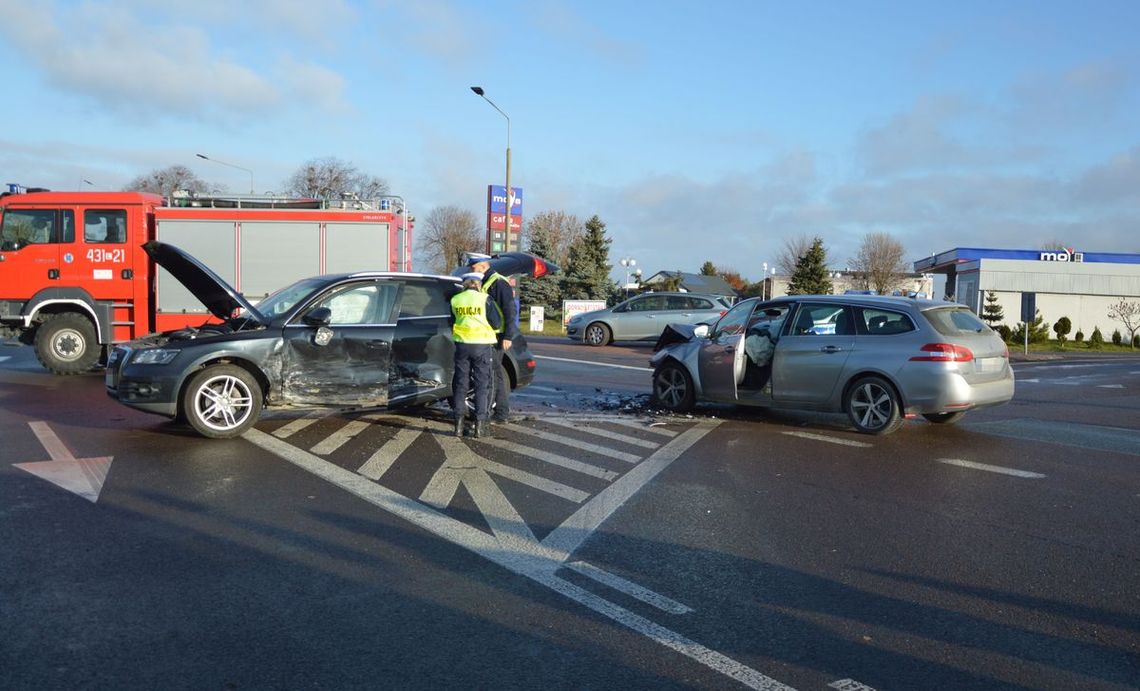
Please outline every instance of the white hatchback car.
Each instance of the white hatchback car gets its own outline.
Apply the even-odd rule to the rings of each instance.
[[[654,399],[667,410],[686,411],[702,400],[770,407],[846,412],[855,429],[868,434],[886,434],[898,429],[904,416],[920,415],[935,423],[955,423],[969,410],[1006,403],[1014,395],[1014,379],[1007,348],[1001,337],[962,304],[897,297],[841,295],[787,296],[765,302],[755,298],[738,303],[712,326],[670,325],[659,339],[652,358]]]

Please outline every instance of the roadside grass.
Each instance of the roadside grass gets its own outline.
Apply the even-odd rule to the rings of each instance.
[[[1063,345],[1054,340],[1045,342],[1029,343],[1028,348],[1029,352],[1044,353],[1076,352],[1099,353],[1133,353],[1140,354],[1140,348],[1135,349],[1126,344],[1116,345],[1109,341],[1098,347],[1092,347],[1087,340],[1079,342],[1068,340]],[[1024,342],[1007,342],[1010,350],[1023,351],[1025,347]]]

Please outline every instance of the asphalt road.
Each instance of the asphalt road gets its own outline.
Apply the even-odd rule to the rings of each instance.
[[[519,421],[498,429],[493,442],[449,439],[442,409],[399,416],[381,412],[271,415],[245,438],[214,442],[106,399],[99,375],[58,379],[39,369],[28,348],[0,347],[0,584],[0,665],[9,688],[866,688],[1138,688],[1140,680],[1140,358],[1017,363],[1018,393],[1011,405],[972,413],[954,427],[912,421],[886,439],[854,434],[841,416],[774,413],[711,406],[681,417],[647,415],[648,347],[589,348],[558,339],[533,339],[540,370],[533,386],[514,395]]]

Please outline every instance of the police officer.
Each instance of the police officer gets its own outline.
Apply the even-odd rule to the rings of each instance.
[[[487,426],[490,404],[490,392],[494,346],[497,340],[496,329],[501,327],[501,318],[489,296],[481,292],[482,274],[474,272],[462,276],[464,289],[451,299],[451,308],[454,319],[453,336],[455,343],[452,407],[455,417],[455,436],[463,437],[467,392],[473,385],[476,422],[474,434],[476,438],[490,436]]]
[[[493,366],[495,409],[491,419],[495,422],[509,422],[509,399],[510,387],[501,364],[504,351],[510,349],[513,340],[520,335],[514,291],[506,278],[492,269],[490,263],[491,255],[469,252],[467,256],[467,264],[473,271],[483,273],[482,291],[491,297],[498,309],[502,325],[497,331],[498,335]]]

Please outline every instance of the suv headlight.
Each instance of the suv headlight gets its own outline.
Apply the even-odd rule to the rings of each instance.
[[[580,322],[582,320],[582,316],[580,315],[575,315],[570,318],[569,323],[572,324]]]
[[[153,364],[162,365],[169,364],[178,355],[180,351],[175,349],[165,349],[157,348],[136,351],[131,360],[131,364]]]

